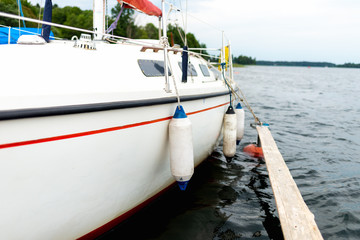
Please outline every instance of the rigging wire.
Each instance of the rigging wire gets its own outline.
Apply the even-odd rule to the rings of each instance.
[[[256,124],[262,124],[252,109],[246,98],[244,94],[236,83],[232,79],[232,82],[236,84],[237,89],[235,90],[229,82],[229,80],[223,75],[224,80],[226,84],[231,92],[233,94],[246,106],[253,116]],[[44,24],[45,23],[49,25],[75,30],[90,33],[95,33],[95,32],[88,30],[77,28],[67,26],[59,24],[51,23],[46,22],[18,16],[1,12],[0,11],[0,16],[8,17],[17,19],[22,20],[30,21]],[[149,43],[136,40],[131,40],[133,39],[123,37],[106,34],[104,34],[104,36],[121,39],[122,40],[126,42],[131,43],[136,45],[149,46]],[[180,99],[178,91],[173,73],[172,76],[176,93],[178,100],[178,104],[180,104]],[[189,51],[186,51],[198,57],[205,56],[209,56],[211,55],[202,54]],[[172,71],[172,67],[170,63],[169,66],[171,71]],[[238,90],[241,93],[242,97],[238,94]],[[232,101],[232,99],[230,95],[230,104]],[[113,43],[121,44],[117,41]],[[167,51],[167,57],[169,60],[169,56]],[[19,27],[19,31],[20,33],[20,29]],[[185,50],[180,50],[183,51]]]
[[[21,0],[17,0],[18,4],[18,16],[20,17],[20,16],[20,7],[21,1],[19,5],[19,1]],[[19,17],[19,22],[18,20],[19,24],[19,37],[21,33],[21,31],[20,33],[21,21]]]
[[[27,17],[23,17],[17,16],[13,14],[3,13],[5,12],[0,12],[0,16],[5,17],[16,19],[24,20],[26,21],[38,23],[45,24],[56,27],[58,27],[66,29],[73,30],[81,32],[93,34],[98,34],[94,31],[85,29],[78,28],[76,27],[72,27],[65,25],[49,22],[44,21],[40,20],[32,19]],[[110,34],[101,34],[105,37],[110,37],[122,40],[130,43],[137,44],[144,46],[154,46],[151,43],[139,40],[132,40],[134,39],[119,36],[115,36]]]
[[[23,20],[40,24],[45,24],[53,26],[77,31],[86,33],[95,34],[95,32],[90,30],[78,28],[76,27],[72,27],[60,24],[47,22],[45,21],[33,19],[25,17],[18,16],[11,14],[0,12],[0,16],[16,19],[21,20]],[[119,39],[123,41],[126,41],[130,43],[142,45],[147,46],[152,46],[153,44],[148,43],[150,42],[145,42],[140,40],[136,40],[129,38],[107,34],[103,34],[104,37],[111,37],[115,39]],[[210,55],[206,54],[187,51],[188,52],[197,55],[205,56],[218,59],[219,57],[215,55]],[[19,31],[20,33],[20,29],[19,27]],[[58,38],[56,39],[60,39],[62,38]],[[181,50],[184,51],[186,50]]]
[[[95,32],[90,30],[83,29],[54,23],[50,23],[45,21],[38,20],[25,17],[17,16],[12,14],[8,14],[3,12],[0,12],[0,16],[7,17],[15,19],[18,19],[21,27],[20,20],[27,21],[55,26],[55,27],[59,27],[88,33],[95,34]],[[228,87],[235,96],[242,102],[243,102],[252,114],[254,118],[256,123],[261,124],[262,124],[252,109],[245,96],[237,84],[232,80],[236,85],[237,87],[236,92],[234,89],[227,78],[226,78],[224,74],[224,80]],[[145,42],[124,37],[116,36],[108,34],[103,34],[103,36],[122,40],[129,43],[136,44],[144,46],[153,46],[153,44],[149,44],[148,42]],[[192,52],[190,51],[186,51],[199,57],[204,56],[208,56],[213,57],[213,56],[205,54]],[[179,99],[178,91],[177,93],[178,99],[178,104],[180,101],[180,97]],[[237,91],[241,93],[242,97],[239,95]],[[121,43],[117,41],[114,43],[116,43],[120,44]],[[174,87],[175,86],[177,92],[177,90],[176,84],[175,83]],[[168,53],[167,54],[167,58],[169,58]],[[175,81],[174,76],[173,77],[173,81]],[[19,33],[20,31],[20,26],[19,28]],[[220,58],[218,57],[214,56],[216,57],[214,58]],[[171,69],[171,64],[170,66],[170,71]],[[180,51],[184,51],[186,50],[182,50]]]
[[[30,35],[34,35],[41,36],[41,33],[36,33],[29,31],[17,28],[16,27],[12,27],[12,29],[17,30],[21,31],[19,32],[29,33]],[[51,36],[51,39],[54,39],[52,38],[59,40],[63,40],[62,38],[56,37],[55,36]],[[10,27],[8,26],[4,25],[0,24],[0,27]]]
[[[178,104],[179,110],[180,108],[180,97],[179,92],[177,87],[175,78],[174,73],[172,69],[172,66],[170,61],[169,52],[167,52],[167,62],[168,60],[170,70],[172,74],[171,74],[173,81],[174,86],[177,98]]]
[[[106,29],[108,29],[108,17],[109,19],[108,14],[108,0],[105,0],[106,6],[106,12],[105,17],[106,25]]]
[[[184,45],[186,45],[186,35],[185,38],[183,37],[179,27],[178,24],[175,24],[175,25],[177,29],[181,39]]]
[[[42,4],[42,0],[41,0],[39,6],[39,13],[38,20],[42,19],[41,18]],[[38,23],[38,27],[36,28],[38,28],[38,32],[37,32],[39,35],[40,23]]]
[[[207,22],[194,16],[195,15],[187,14],[189,16],[209,26],[220,32],[223,32],[223,30],[218,27]]]

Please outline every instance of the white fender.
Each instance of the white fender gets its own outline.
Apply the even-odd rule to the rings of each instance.
[[[223,152],[226,157],[232,157],[235,155],[236,151],[236,136],[237,120],[236,115],[232,106],[229,106],[229,107],[224,117],[224,122],[223,143]]]
[[[178,183],[181,190],[185,190],[188,183],[194,172],[194,158],[193,151],[192,130],[192,126],[191,122],[187,117],[184,111],[182,105],[176,108],[175,113],[173,117],[170,121],[169,128],[170,154],[170,164],[171,172],[174,177]]]
[[[244,134],[245,116],[244,110],[241,105],[242,104],[238,103],[235,109],[236,116],[237,120],[237,133],[236,144],[238,145],[242,139]]]

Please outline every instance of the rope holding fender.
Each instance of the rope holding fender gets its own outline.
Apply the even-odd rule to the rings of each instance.
[[[230,96],[230,105],[232,108],[232,94],[233,92],[231,87],[227,81],[225,75],[225,69],[226,63],[222,62],[224,63],[221,63],[222,73],[224,80],[229,90]]]
[[[170,62],[169,54],[167,51],[166,56],[167,54],[167,59],[171,73],[173,74],[171,74],[173,81],[175,90],[177,98],[178,105],[179,111],[180,109],[180,97],[176,83],[175,77],[173,73],[172,66]]]
[[[230,106],[231,104],[231,95],[233,94],[243,103],[244,103],[248,110],[250,111],[254,118],[255,122],[255,124],[263,125],[263,124],[256,115],[252,109],[250,105],[247,101],[245,96],[238,85],[237,84],[237,83],[233,81],[236,85],[238,89],[239,92],[241,93],[242,97],[237,93],[228,81],[229,80],[225,77],[224,72],[225,64],[227,63],[221,63],[221,64],[223,71],[223,77],[225,82],[229,89],[232,93],[232,94],[230,92]],[[264,124],[265,126],[265,123]]]

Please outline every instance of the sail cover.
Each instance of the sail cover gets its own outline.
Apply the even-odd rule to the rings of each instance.
[[[131,8],[142,12],[148,15],[158,16],[158,17],[162,16],[162,14],[161,10],[148,0],[116,0],[121,4],[125,4],[125,8]]]

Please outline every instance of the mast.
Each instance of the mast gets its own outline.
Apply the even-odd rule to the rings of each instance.
[[[159,40],[161,39],[162,33],[161,35],[162,28],[161,30],[162,26],[162,21],[161,17],[157,18],[159,19],[159,26],[158,30]]]
[[[94,35],[94,40],[102,40],[103,36],[103,35],[105,32],[105,14],[106,0],[93,0],[93,27],[95,32],[97,32]]]

